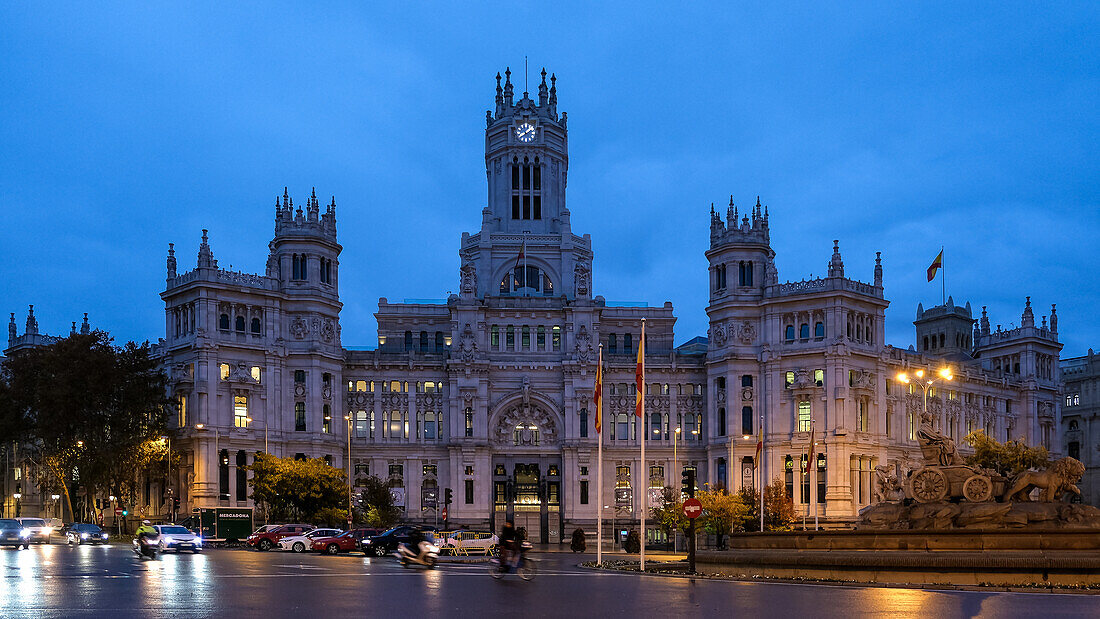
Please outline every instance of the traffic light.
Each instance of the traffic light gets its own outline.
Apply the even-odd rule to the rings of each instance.
[[[123,517],[128,516],[128,510],[123,510],[122,515],[125,516]]]
[[[685,469],[682,473],[682,482],[683,490],[688,496],[693,498],[695,493],[695,469]]]
[[[178,511],[180,507],[180,498],[178,497],[174,497],[173,500],[173,511]]]
[[[448,505],[452,503],[452,488],[446,488],[444,492],[444,505]]]

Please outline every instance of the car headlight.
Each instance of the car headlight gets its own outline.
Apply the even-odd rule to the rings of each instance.
[[[89,534],[87,533],[81,533],[80,536],[82,539],[86,539],[89,538]]]
[[[107,538],[108,540],[108,534],[106,533],[102,533],[102,539],[106,540]]]
[[[31,534],[31,530],[25,528],[20,531],[21,537],[26,538],[30,536]]]
[[[53,530],[54,530],[53,527],[47,527],[49,526],[42,528],[42,533],[47,535],[52,534]]]
[[[203,545],[202,544],[202,539],[197,537],[193,540],[193,543],[197,546]]]
[[[369,539],[365,539],[361,541],[363,545],[369,545],[373,542]]]

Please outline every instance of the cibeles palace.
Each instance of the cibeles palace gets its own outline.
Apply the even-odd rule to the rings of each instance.
[[[868,282],[849,277],[838,245],[821,248],[827,277],[782,283],[770,242],[770,212],[759,204],[701,215],[698,225],[709,225],[709,333],[676,346],[674,307],[613,303],[596,294],[591,237],[573,232],[567,203],[568,115],[559,111],[555,81],[544,74],[536,96],[515,97],[510,79],[497,77],[495,105],[484,117],[488,205],[480,212],[480,230],[458,238],[458,293],[445,300],[378,300],[376,346],[345,346],[341,339],[340,258],[335,200],[277,198],[265,272],[254,275],[220,269],[213,253],[218,241],[203,234],[195,268],[181,272],[170,248],[165,291],[166,336],[159,346],[177,402],[183,464],[175,481],[183,507],[249,505],[246,469],[258,451],[299,458],[323,458],[339,468],[350,464],[355,480],[374,474],[389,482],[409,521],[436,522],[446,487],[453,490],[449,524],[487,527],[512,517],[537,540],[556,542],[576,525],[592,530],[599,503],[619,525],[637,519],[645,496],[652,502],[663,486],[679,486],[682,467],[695,467],[701,487],[756,485],[759,465],[766,480],[782,479],[800,512],[816,512],[826,524],[851,520],[870,499],[874,466],[917,459],[916,429],[922,393],[893,379],[898,372],[951,366],[955,381],[932,389],[928,402],[940,429],[958,440],[979,427],[1000,440],[1018,438],[1058,450],[1059,350],[1055,309],[1038,324],[1028,299],[1014,330],[992,329],[984,310],[976,321],[969,305],[946,304],[916,311],[916,350],[890,347],[884,343],[884,276],[880,257],[863,257],[857,271],[872,274]],[[592,400],[598,348],[602,342],[605,362],[604,497],[597,496],[597,438]],[[634,364],[643,318],[646,322],[647,415],[643,425],[634,418]],[[814,463],[804,459],[812,422],[820,445]],[[763,424],[763,463],[754,460],[758,424]],[[647,438],[646,463],[639,460],[639,442]]]

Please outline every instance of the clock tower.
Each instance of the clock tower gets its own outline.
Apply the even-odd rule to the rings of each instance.
[[[557,112],[556,77],[542,69],[536,103],[526,91],[516,102],[510,69],[496,76],[495,110],[486,111],[485,152],[488,206],[483,209],[481,232],[475,235],[464,234],[461,249],[464,297],[507,296],[590,298],[591,248],[590,237],[572,235],[565,198],[568,161],[567,114]]]

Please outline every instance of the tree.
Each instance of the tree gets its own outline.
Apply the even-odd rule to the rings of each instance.
[[[1029,447],[1020,440],[1010,440],[1003,444],[988,436],[982,430],[969,433],[964,440],[976,451],[965,459],[968,465],[995,470],[1003,476],[1011,478],[1029,469],[1040,469],[1050,465],[1049,453],[1045,447]]]
[[[776,531],[789,530],[796,519],[793,501],[786,496],[785,489],[782,481],[776,477],[765,489],[765,511],[764,526],[766,531]],[[742,488],[739,495],[746,508],[742,526],[744,531],[760,531],[760,493],[754,488]]]
[[[696,497],[702,505],[703,514],[699,519],[704,528],[717,536],[718,547],[724,546],[724,537],[736,528],[742,528],[748,508],[737,494],[729,494],[723,487],[713,490],[708,490],[697,493]]]
[[[366,523],[371,527],[380,528],[388,528],[397,522],[401,514],[401,510],[394,503],[394,499],[389,487],[383,480],[376,476],[370,476],[356,480],[358,484],[363,487],[360,496],[360,501],[365,514]]]
[[[171,404],[166,394],[167,379],[146,342],[140,345],[130,342],[121,348],[113,345],[109,334],[98,330],[88,334],[74,334],[43,346],[19,351],[6,360],[0,378],[8,403],[0,408],[0,427],[5,433],[4,439],[20,442],[28,459],[45,472],[38,479],[42,488],[55,488],[64,496],[67,511],[73,516],[73,493],[80,489],[91,500],[104,490],[134,497],[138,475],[167,454],[155,445],[167,431],[167,417]]]
[[[246,468],[254,473],[249,481],[252,491],[251,497],[258,505],[262,505],[268,517],[277,520],[293,520],[328,521],[336,518],[337,510],[344,509],[341,521],[346,522],[346,504],[348,497],[347,479],[343,471],[328,465],[321,458],[298,460],[261,453],[256,455],[254,462]]]
[[[677,530],[686,530],[688,520],[683,514],[683,506],[679,492],[671,487],[667,486],[662,489],[662,505],[651,509],[651,517],[654,523],[671,538]]]

